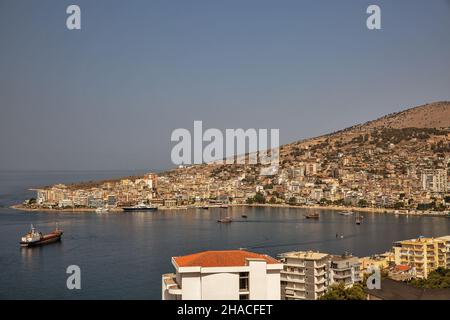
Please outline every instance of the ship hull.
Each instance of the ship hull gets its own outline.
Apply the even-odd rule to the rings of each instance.
[[[158,209],[156,208],[137,208],[129,207],[126,207],[122,208],[124,212],[135,212],[140,211],[138,212],[147,211],[155,211]]]
[[[57,242],[61,240],[62,232],[58,233],[46,235],[45,235],[39,240],[31,242],[22,242],[21,240],[20,245],[23,247],[32,247],[39,246],[52,243]]]

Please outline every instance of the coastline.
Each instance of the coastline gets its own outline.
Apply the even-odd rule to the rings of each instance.
[[[423,212],[417,211],[399,210],[384,208],[357,207],[337,206],[323,206],[317,205],[313,206],[301,205],[277,204],[230,204],[229,207],[255,207],[278,208],[298,209],[317,210],[346,211],[368,213],[387,214],[419,216],[445,217],[449,217],[449,213],[445,212],[427,211]],[[95,213],[97,208],[64,208],[58,209],[27,207],[21,204],[9,206],[10,209],[28,212],[66,213]],[[201,209],[201,206],[181,206],[177,207],[158,207],[158,210],[178,210]],[[119,213],[124,212],[122,208],[111,208],[110,213]]]
[[[386,208],[359,207],[347,206],[335,206],[331,205],[329,206],[313,205],[309,206],[305,205],[274,204],[273,204],[244,204],[240,205],[231,205],[234,206],[262,207],[285,208],[294,208],[314,210],[320,210],[343,211],[347,211],[368,213],[389,214],[403,215],[422,216],[431,216],[446,217],[450,215],[445,211],[441,212],[433,211],[429,211],[421,212],[416,210],[412,211],[406,210],[401,210]]]

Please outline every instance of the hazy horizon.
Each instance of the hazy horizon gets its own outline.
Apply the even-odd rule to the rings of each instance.
[[[170,161],[171,133],[176,128],[192,129],[194,120],[202,120],[205,128],[279,128],[281,144],[325,134],[409,108],[437,101],[450,100],[450,1],[357,1],[274,1],[262,0],[214,2],[204,0],[180,1],[66,1],[48,0],[32,3],[20,0],[0,0],[0,37],[2,44],[0,59],[0,148],[1,152],[0,171],[135,171],[148,170],[159,171],[175,167]],[[78,4],[82,11],[82,31],[66,30],[66,6]],[[366,7],[377,3],[382,9],[382,30],[371,31],[366,28]]]

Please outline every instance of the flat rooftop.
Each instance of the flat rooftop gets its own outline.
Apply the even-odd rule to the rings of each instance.
[[[293,252],[288,252],[280,254],[280,257],[289,258],[294,258],[308,260],[319,260],[325,258],[329,256],[329,254],[311,251],[291,251]]]

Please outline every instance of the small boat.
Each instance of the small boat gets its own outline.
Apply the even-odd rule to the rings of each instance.
[[[217,220],[217,222],[222,223],[231,223],[233,221],[231,217],[227,217]]]
[[[340,212],[339,214],[343,216],[349,216],[353,215],[353,212],[349,211],[345,212]]]
[[[317,213],[313,213],[305,215],[305,218],[308,219],[319,219],[319,214]]]
[[[109,211],[109,209],[105,207],[100,207],[96,209],[95,212],[98,213],[108,213]]]
[[[205,206],[201,206],[201,209],[208,210],[209,208],[209,206],[207,205],[203,205]]]
[[[358,214],[355,219],[355,223],[358,225],[360,225],[362,222],[363,218],[362,216]]]
[[[23,247],[29,247],[47,244],[55,242],[60,241],[63,231],[58,229],[58,227],[56,227],[54,231],[48,234],[43,235],[43,234],[35,229],[33,225],[31,225],[31,231],[21,238],[20,245]]]
[[[240,216],[243,218],[247,218],[248,216],[244,214]]]
[[[227,205],[220,205],[220,208],[224,209],[228,209],[229,206]]]

